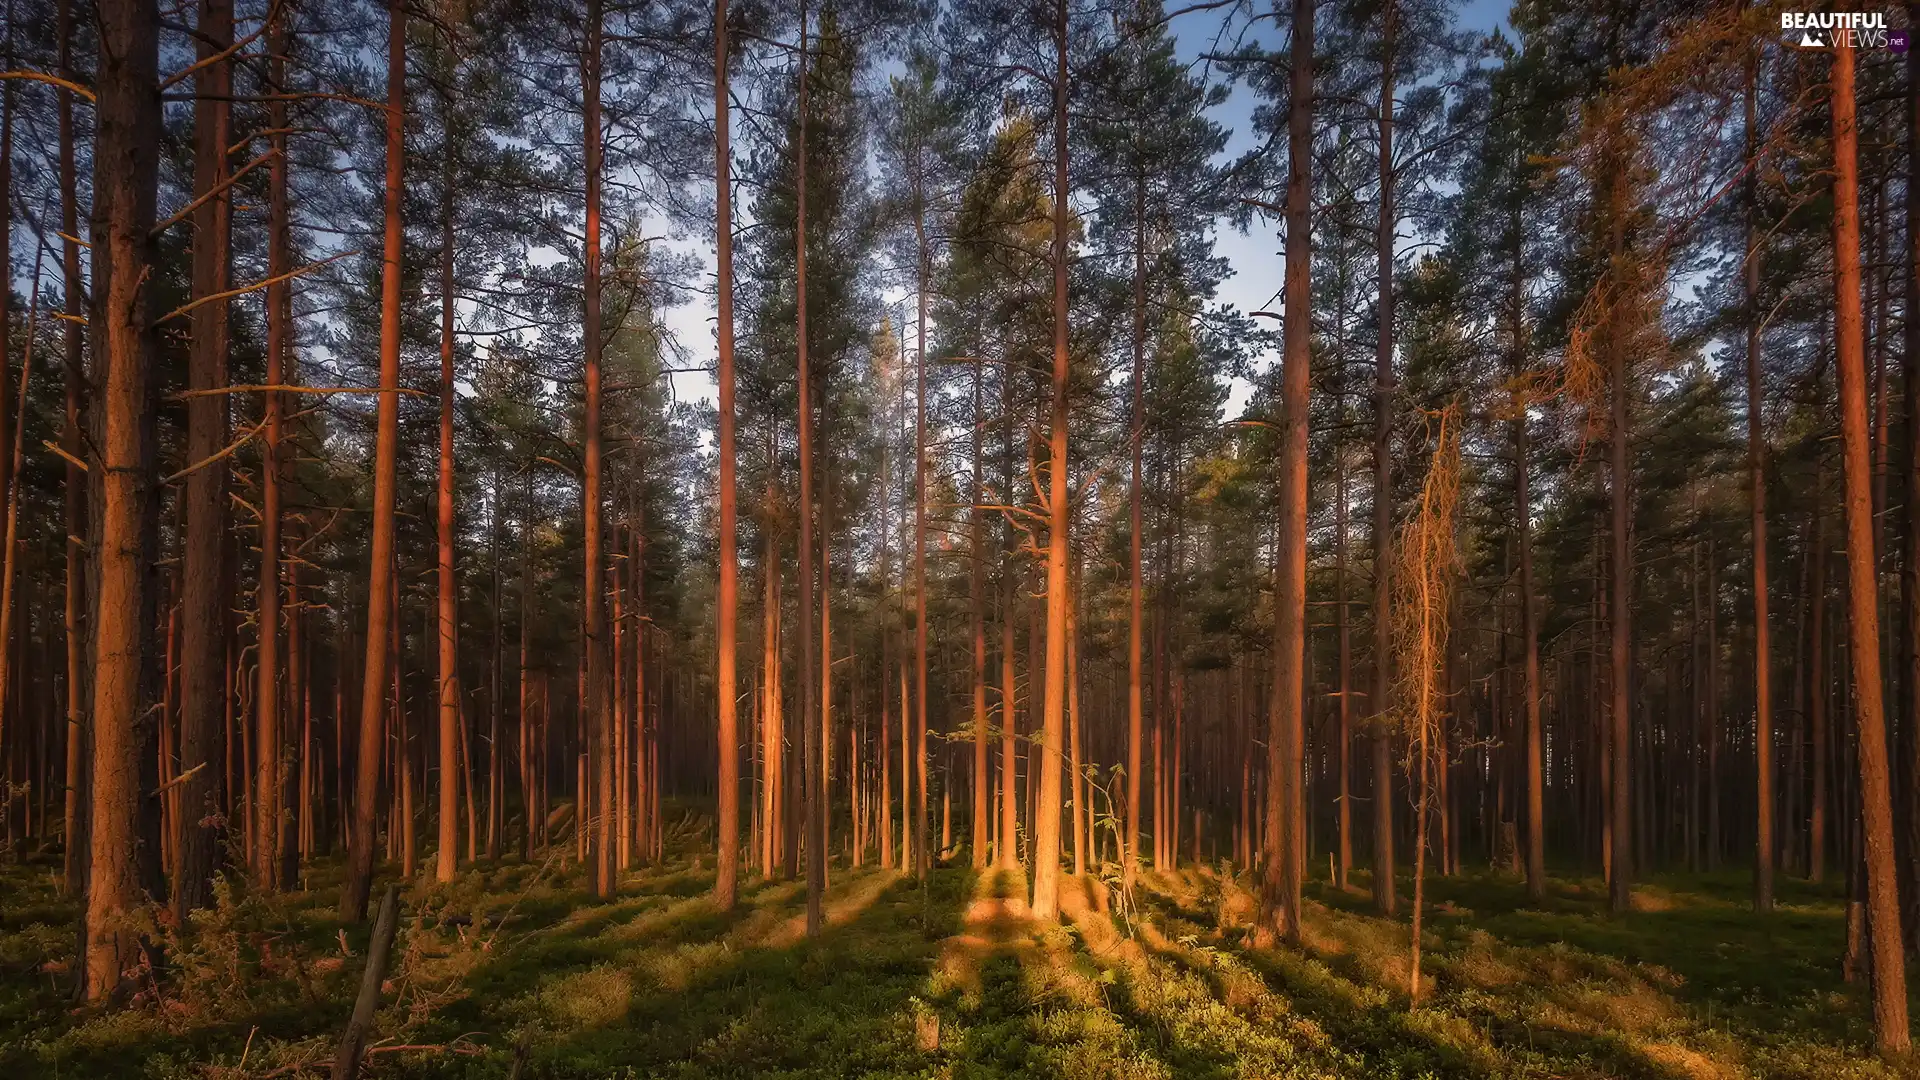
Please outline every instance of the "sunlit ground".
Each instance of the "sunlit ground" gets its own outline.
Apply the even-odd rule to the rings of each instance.
[[[578,867],[559,859],[466,872],[453,885],[410,893],[368,1074],[379,1077],[1459,1077],[1838,1078],[1898,1075],[1870,1058],[1864,992],[1839,980],[1840,892],[1784,882],[1779,912],[1759,919],[1747,910],[1744,874],[1658,879],[1643,886],[1633,915],[1609,919],[1598,880],[1561,879],[1546,904],[1529,908],[1517,882],[1489,875],[1431,882],[1423,1001],[1408,1007],[1408,924],[1369,916],[1365,893],[1310,889],[1305,948],[1252,949],[1250,881],[1213,868],[1147,877],[1129,905],[1090,880],[1067,879],[1062,926],[1031,921],[1018,876],[942,868],[923,886],[890,870],[834,868],[820,936],[806,939],[801,885],[747,877],[737,909],[722,913],[708,900],[712,861],[686,857],[630,875],[610,903],[591,898]],[[221,1077],[322,1076],[359,973],[365,928],[339,933],[331,866],[311,874],[312,891],[269,902],[235,896],[183,935],[158,927],[173,969],[130,1007],[104,1013],[74,1008],[65,995],[75,909],[54,894],[52,861],[7,866],[0,881],[0,1064],[14,1077]]]

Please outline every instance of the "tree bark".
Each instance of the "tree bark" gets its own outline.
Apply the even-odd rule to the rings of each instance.
[[[1617,298],[1607,315],[1607,348],[1610,389],[1609,465],[1610,486],[1610,658],[1611,730],[1609,906],[1616,915],[1630,910],[1632,866],[1631,739],[1631,581],[1628,374],[1626,330]],[[1624,243],[1626,185],[1623,161],[1612,164],[1615,174],[1608,181],[1605,196],[1610,202],[1613,262],[1619,263]]]
[[[1513,427],[1515,463],[1515,537],[1519,567],[1518,585],[1521,622],[1526,738],[1525,753],[1527,820],[1525,864],[1528,896],[1536,902],[1546,899],[1544,734],[1541,710],[1541,680],[1538,644],[1538,613],[1532,549],[1531,518],[1529,400],[1519,389],[1528,368],[1524,300],[1524,254],[1519,205],[1516,201],[1512,222],[1513,260],[1509,291],[1509,313],[1515,385]]]
[[[1301,935],[1301,882],[1304,869],[1305,810],[1302,787],[1304,656],[1306,620],[1307,472],[1310,341],[1310,239],[1314,0],[1294,0],[1290,56],[1289,175],[1286,206],[1285,274],[1276,561],[1274,667],[1267,759],[1268,791],[1260,925],[1295,944]]]
[[[1920,186],[1912,179],[1920,174],[1920,92],[1920,51],[1909,47],[1907,57],[1908,112],[1906,208],[1908,260],[1904,285],[1906,318],[1903,357],[1903,374],[1908,450],[1906,462],[1907,515],[1902,579],[1906,640],[1903,656],[1907,696],[1908,756],[1907,814],[1912,851],[1920,851],[1920,729],[1920,667],[1920,320],[1912,314],[1920,311]],[[1920,858],[1910,858],[1912,924],[1920,927]],[[1909,29],[1920,27],[1920,1],[1906,4]]]
[[[91,235],[93,386],[97,388],[88,472],[91,492],[90,539],[95,583],[92,608],[92,723],[90,846],[83,960],[86,998],[100,1002],[119,987],[124,972],[137,964],[141,946],[131,921],[158,855],[154,818],[154,726],[145,706],[157,677],[154,641],[159,494],[155,430],[156,381],[150,378],[157,344],[149,310],[148,282],[155,254],[154,223],[161,114],[157,66],[158,15],[154,0],[101,0],[94,9],[99,41]]]
[[[459,781],[462,774],[456,747],[463,731],[457,652],[458,600],[454,550],[455,498],[454,453],[454,349],[455,227],[453,150],[450,143],[444,150],[441,216],[438,469],[436,495],[436,608],[438,751],[438,794],[435,881],[451,882],[457,867]]]
[[[732,282],[732,262],[727,0],[717,0],[715,10],[715,87],[717,355],[718,416],[717,449],[719,462],[717,639],[716,684],[718,727],[718,854],[714,900],[724,910],[731,909],[736,897],[739,856],[739,744],[736,687],[738,582]]]
[[[796,158],[796,323],[798,407],[798,451],[800,459],[799,554],[800,599],[798,616],[801,660],[803,767],[805,775],[806,933],[815,937],[823,926],[822,898],[826,876],[826,812],[822,802],[825,790],[819,734],[813,722],[817,707],[815,682],[813,532],[813,429],[811,376],[809,368],[806,207],[808,104],[807,50],[807,11],[803,2],[799,26]]]
[[[1014,578],[1016,570],[1012,536],[1008,535],[1002,552],[1001,611],[1001,753],[998,836],[995,857],[996,868],[1013,871],[1019,868],[1017,779],[1018,773],[1017,736],[1018,722],[1014,620],[1016,611]],[[1013,407],[1013,366],[1003,362],[1002,387],[1002,418],[1007,427],[1005,451],[1002,462],[1002,497],[1012,499],[1014,471],[1013,429],[1017,422]]]
[[[1824,880],[1829,827],[1830,779],[1829,760],[1831,741],[1829,736],[1826,609],[1828,555],[1824,500],[1823,471],[1816,466],[1809,558],[1811,562],[1809,594],[1807,600],[1809,631],[1808,637],[1807,712],[1809,719],[1809,740],[1811,744],[1808,879],[1816,883]]]
[[[602,1],[587,0],[586,44],[581,58],[585,182],[584,285],[584,443],[582,477],[583,525],[585,691],[583,697],[588,738],[589,776],[593,813],[589,832],[596,896],[610,898],[614,890],[612,775],[605,638],[602,443],[602,371],[601,190],[602,186],[601,105]],[[579,803],[581,828],[588,828],[586,790]]]
[[[973,790],[971,846],[971,863],[975,870],[986,868],[991,833],[987,697],[984,571],[986,555],[983,522],[983,433],[986,418],[983,410],[984,360],[977,354],[973,359],[972,472],[968,522],[971,559],[969,570],[970,624],[972,643]]]
[[[1123,880],[1129,888],[1138,873],[1144,718],[1143,681],[1144,590],[1142,561],[1143,527],[1142,496],[1142,466],[1145,420],[1144,401],[1146,313],[1144,251],[1145,186],[1136,176],[1134,196],[1135,256],[1132,323],[1131,415],[1129,420],[1130,468],[1128,494],[1129,534],[1128,692],[1126,844],[1123,853]]]
[[[1066,627],[1066,648],[1067,727],[1069,748],[1067,797],[1071,804],[1073,874],[1076,878],[1085,874],[1090,844],[1088,833],[1089,818],[1086,802],[1083,769],[1083,728],[1079,699],[1079,642],[1078,611],[1081,574],[1077,566],[1071,578]]]
[[[1746,350],[1747,457],[1751,513],[1750,524],[1754,634],[1756,813],[1756,839],[1752,902],[1757,912],[1771,912],[1774,903],[1775,821],[1772,695],[1765,489],[1766,449],[1762,390],[1763,320],[1759,299],[1762,254],[1758,222],[1758,179],[1750,173],[1746,184],[1745,263],[1742,288],[1747,320]],[[1749,59],[1744,100],[1746,155],[1751,164],[1758,155],[1757,96],[1757,56]]]
[[[177,919],[211,901],[212,876],[219,843],[212,804],[224,741],[227,582],[226,545],[228,466],[224,459],[199,467],[187,476],[181,498],[185,521],[180,584],[180,789],[176,795],[172,840],[175,855],[173,907]],[[231,83],[231,65],[224,60],[208,62],[195,77],[195,192],[203,201],[192,215],[192,293],[198,301],[227,291],[230,262],[231,197],[227,189]],[[277,778],[281,768],[277,695],[263,694],[256,703],[256,770],[251,877],[260,888],[273,888],[280,804]],[[192,390],[218,390],[226,387],[229,345],[227,304],[212,300],[191,312],[187,386]],[[219,453],[229,441],[229,396],[215,393],[188,399],[185,457],[191,467]],[[226,48],[233,38],[232,0],[202,0],[196,38],[200,60],[207,62]],[[279,676],[278,640],[264,624],[260,636],[262,679]]]
[[[1068,202],[1069,198],[1068,73],[1069,22],[1067,0],[1055,0],[1056,67],[1054,85],[1054,164],[1052,256],[1053,286],[1053,356],[1049,443],[1048,508],[1050,513],[1047,576],[1045,666],[1038,802],[1035,813],[1035,863],[1032,908],[1035,918],[1050,919],[1057,917],[1064,742],[1069,571],[1069,536],[1068,417],[1070,380],[1068,266]],[[924,614],[921,633],[922,681],[924,686]]]
[[[62,444],[67,455],[64,479],[65,568],[64,607],[66,730],[64,845],[64,885],[67,896],[83,896],[86,877],[89,741],[86,708],[85,619],[86,594],[85,555],[81,538],[86,535],[87,475],[76,463],[84,452],[80,432],[85,397],[84,346],[81,326],[83,285],[78,222],[78,189],[72,92],[63,88],[58,95],[58,116],[63,247],[63,288],[67,318],[64,324],[65,393]],[[72,0],[59,0],[56,19],[60,74],[70,82],[76,78],[72,58]]]
[[[1386,8],[1383,74],[1378,121],[1380,204],[1375,238],[1378,282],[1378,340],[1376,344],[1373,459],[1373,588],[1374,686],[1369,708],[1372,719],[1370,745],[1373,786],[1373,853],[1372,883],[1375,906],[1382,914],[1392,914],[1396,908],[1390,722],[1393,684],[1390,647],[1391,537],[1393,507],[1391,459],[1392,400],[1396,387],[1393,365],[1395,296],[1393,287],[1395,218],[1392,151],[1395,37],[1397,29],[1391,1]]]
[[[1869,931],[1871,937],[1875,1043],[1882,1055],[1905,1055],[1910,1045],[1892,816],[1892,801],[1881,683],[1878,602],[1861,308],[1856,125],[1853,48],[1843,39],[1835,42],[1831,99],[1835,163],[1833,227],[1836,349],[1844,452],[1849,608],[1849,649],[1852,660]]]
[[[391,643],[395,505],[403,236],[404,128],[406,105],[406,10],[403,0],[389,0],[388,87],[380,358],[380,393],[378,402],[366,634],[355,779],[355,802],[348,872],[342,894],[341,915],[350,921],[364,920],[373,877],[381,759]]]

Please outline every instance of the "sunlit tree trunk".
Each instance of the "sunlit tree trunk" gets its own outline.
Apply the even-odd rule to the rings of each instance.
[[[1875,1044],[1884,1055],[1905,1055],[1910,1045],[1892,816],[1892,801],[1881,683],[1878,601],[1861,311],[1856,125],[1853,48],[1844,38],[1835,42],[1831,99],[1834,155],[1834,320],[1844,454],[1850,645],[1856,715],[1857,747],[1872,968]]]
[[[402,0],[389,0],[388,87],[380,358],[380,392],[378,400],[366,634],[355,779],[355,803],[348,871],[341,900],[341,914],[350,921],[364,920],[373,876],[379,784],[391,638],[395,629],[391,621],[393,570],[401,302],[404,129],[406,102],[406,10]]]
[[[133,914],[147,885],[156,885],[157,838],[150,792],[157,786],[152,726],[141,722],[154,678],[155,555],[158,549],[158,487],[152,370],[156,343],[149,303],[161,114],[157,67],[158,14],[153,0],[100,0],[93,11],[101,45],[96,80],[90,327],[93,347],[91,386],[95,387],[89,466],[93,576],[91,815],[83,981],[87,999],[98,1002],[116,990],[141,953]]]
[[[738,582],[732,284],[732,262],[727,0],[717,0],[715,10],[715,88],[717,352],[718,539],[718,564],[716,688],[718,724],[718,853],[715,900],[724,911],[735,903],[739,858],[739,748],[736,683]]]
[[[1066,691],[1066,657],[1069,593],[1068,530],[1068,418],[1071,359],[1068,345],[1069,163],[1067,54],[1070,36],[1067,0],[1056,0],[1055,23],[1053,230],[1052,234],[1053,316],[1052,392],[1049,421],[1049,465],[1048,484],[1049,536],[1046,581],[1046,629],[1042,737],[1039,746],[1039,788],[1034,817],[1035,845],[1032,910],[1036,918],[1051,919],[1057,915]],[[924,613],[921,634],[922,683],[924,688]]]
[[[927,411],[927,326],[930,267],[926,228],[924,152],[916,147],[913,182],[917,312],[914,529],[915,652],[914,759],[915,802],[912,817],[915,834],[915,877],[925,880],[932,861],[928,838],[928,631],[925,564],[927,459],[926,431]]]
[[[1301,881],[1304,868],[1305,809],[1302,789],[1304,656],[1306,623],[1307,467],[1310,326],[1310,227],[1314,0],[1294,0],[1290,51],[1289,174],[1286,199],[1285,284],[1279,444],[1278,516],[1275,591],[1274,673],[1267,757],[1266,859],[1262,879],[1260,925],[1293,943],[1301,933]],[[1376,806],[1384,804],[1376,792]]]
[[[778,551],[775,536],[773,508],[774,496],[772,472],[777,460],[770,453],[764,536],[763,570],[765,577],[762,642],[763,744],[762,754],[765,777],[762,794],[762,814],[765,825],[763,837],[762,870],[764,878],[772,879],[783,858],[788,832],[784,827],[787,817],[783,810],[783,788],[785,781],[784,730],[780,670],[780,607]]]

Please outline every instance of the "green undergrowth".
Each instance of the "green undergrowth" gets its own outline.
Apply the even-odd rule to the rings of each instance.
[[[1632,914],[1609,917],[1601,881],[1566,876],[1536,905],[1515,880],[1486,873],[1429,882],[1422,996],[1409,1002],[1407,913],[1382,919],[1361,890],[1312,887],[1300,946],[1256,947],[1250,878],[1220,867],[1146,876],[1122,919],[1094,880],[1068,879],[1059,924],[1031,920],[1020,874],[941,867],[923,883],[893,871],[834,867],[817,936],[806,936],[802,886],[748,874],[732,911],[711,902],[712,859],[692,852],[625,876],[612,900],[595,899],[583,870],[566,853],[465,871],[450,885],[410,887],[366,1076],[399,1078],[1008,1077],[1109,1078],[1526,1077],[1682,1080],[1782,1077],[1834,1080],[1902,1075],[1870,1057],[1864,991],[1838,978],[1843,903],[1839,890],[1783,881],[1777,912],[1755,917],[1740,873],[1659,878],[1640,885]],[[322,1076],[359,979],[367,929],[335,914],[339,866],[322,861],[287,895],[263,899],[236,885],[185,928],[155,922],[164,968],[111,1010],[77,1006],[70,997],[77,905],[58,894],[56,861],[30,859],[0,865],[0,1069],[13,1078]]]

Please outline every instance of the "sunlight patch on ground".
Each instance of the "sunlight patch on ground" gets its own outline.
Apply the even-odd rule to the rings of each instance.
[[[853,921],[874,904],[880,896],[901,879],[899,872],[874,870],[856,873],[843,872],[838,882],[830,886],[822,901],[822,921],[825,926],[843,926]],[[806,918],[804,910],[778,925],[761,944],[773,947],[791,947],[806,938]]]

